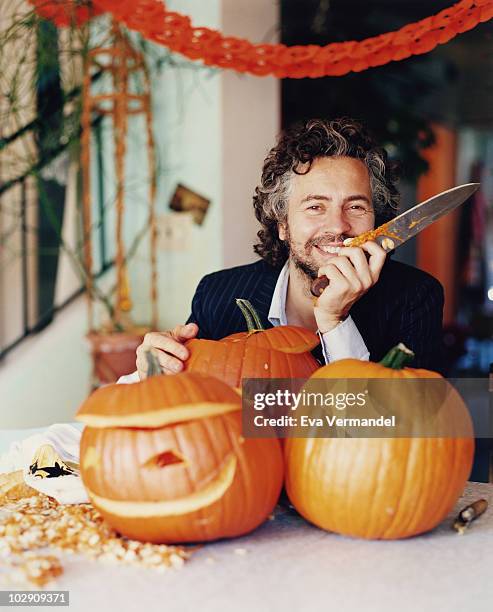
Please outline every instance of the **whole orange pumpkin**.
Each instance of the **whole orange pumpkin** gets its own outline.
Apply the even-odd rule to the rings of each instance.
[[[218,341],[202,339],[191,339],[185,344],[191,353],[185,364],[185,371],[199,372],[217,377],[235,388],[241,388],[242,378],[307,378],[320,367],[317,361],[310,352],[319,344],[319,339],[313,332],[298,326],[280,326],[264,330],[252,304],[246,300],[239,299],[235,300],[245,316],[248,331],[232,334]]]
[[[409,537],[432,529],[446,517],[461,494],[471,469],[474,450],[472,423],[467,408],[457,392],[444,381],[448,389],[446,410],[447,430],[461,432],[457,437],[347,438],[289,438],[285,442],[286,490],[291,501],[300,514],[319,527],[341,534],[371,539],[393,539]],[[311,379],[442,378],[439,374],[425,370],[402,367],[413,354],[402,345],[398,345],[380,364],[349,359],[339,361],[320,368]],[[411,415],[424,427],[431,421],[436,407],[432,405],[417,405],[417,397],[410,393],[400,396],[400,412]],[[432,404],[434,394],[429,394],[427,401]]]
[[[112,527],[127,537],[158,543],[202,541],[242,535],[252,530],[265,520],[276,504],[283,481],[283,461],[279,442],[274,439],[244,439],[241,434],[241,404],[237,393],[219,380],[195,373],[183,373],[172,376],[150,376],[144,381],[129,385],[112,385],[96,390],[81,407],[76,418],[87,425],[83,432],[80,451],[81,476],[91,501]]]

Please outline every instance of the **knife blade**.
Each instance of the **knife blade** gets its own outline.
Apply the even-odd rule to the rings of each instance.
[[[387,252],[395,249],[437,220],[462,204],[479,189],[481,183],[467,183],[450,189],[435,195],[375,229],[353,238],[344,240],[344,246],[358,246],[369,240],[374,240]],[[324,275],[314,280],[311,285],[311,294],[318,298],[329,284],[329,279]]]

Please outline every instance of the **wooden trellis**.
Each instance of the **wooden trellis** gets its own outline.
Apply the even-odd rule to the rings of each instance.
[[[123,233],[125,205],[125,162],[128,119],[130,115],[145,115],[149,180],[149,215],[148,220],[150,240],[150,279],[151,327],[156,330],[158,321],[157,306],[157,267],[156,256],[157,232],[155,210],[156,185],[155,152],[152,124],[150,81],[144,57],[130,45],[118,24],[112,23],[111,43],[107,46],[94,48],[89,51],[85,62],[82,93],[82,127],[81,146],[82,192],[84,223],[84,260],[88,306],[89,330],[94,330],[94,284],[92,272],[92,256],[93,248],[91,236],[92,225],[90,161],[91,116],[94,111],[112,117],[115,149],[116,203],[116,297],[114,303],[113,321],[115,329],[123,328],[122,313],[127,312],[131,309],[130,291],[128,286],[127,265]],[[112,81],[112,93],[97,94],[91,91],[91,76],[95,70],[109,73]],[[130,76],[140,72],[143,93],[131,93]]]

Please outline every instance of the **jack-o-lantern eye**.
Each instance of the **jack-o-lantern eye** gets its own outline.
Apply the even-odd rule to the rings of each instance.
[[[176,451],[172,450],[168,450],[161,453],[154,455],[147,460],[143,465],[143,467],[150,468],[164,468],[168,466],[182,463],[183,464],[187,464],[186,458],[180,453]]]

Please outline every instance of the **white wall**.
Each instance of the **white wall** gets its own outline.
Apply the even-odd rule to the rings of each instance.
[[[154,124],[158,164],[158,193],[156,205],[158,215],[169,213],[168,204],[177,184],[181,183],[210,199],[212,203],[202,226],[193,225],[190,242],[182,252],[158,251],[159,327],[164,330],[185,321],[189,314],[191,300],[196,286],[204,274],[222,267],[220,236],[222,224],[221,195],[221,149],[220,138],[222,109],[220,93],[222,75],[209,70],[198,70],[192,65],[178,69],[166,64],[160,74],[153,74],[152,85]],[[150,316],[149,297],[149,271],[148,242],[146,241],[132,262],[130,267],[134,319],[141,322],[148,321]],[[220,12],[221,0],[202,2],[196,0],[177,0],[166,3],[169,8],[192,16],[195,23],[216,29],[221,27]],[[142,224],[144,212],[136,207],[128,215],[128,225]],[[135,165],[143,165],[142,152],[134,149],[131,155],[135,157]],[[176,55],[176,60],[183,64],[185,59]]]
[[[223,266],[228,267],[248,263],[258,258],[251,246],[258,241],[256,235],[259,228],[253,212],[252,197],[256,186],[260,182],[262,163],[271,147],[280,128],[280,82],[273,77],[258,77],[238,74],[232,71],[225,71],[221,78],[223,111],[222,120],[222,146]],[[277,42],[278,3],[272,0],[224,0],[222,7],[223,32],[233,36],[243,37],[256,42]]]
[[[153,79],[153,103],[155,130],[161,167],[158,194],[158,213],[166,212],[170,197],[179,182],[210,199],[212,203],[202,226],[194,225],[189,247],[184,252],[159,252],[160,329],[167,329],[185,321],[190,312],[190,304],[197,284],[205,274],[223,268],[250,262],[256,258],[252,249],[258,228],[253,212],[252,197],[260,178],[263,160],[274,142],[280,123],[280,83],[272,77],[253,77],[229,71],[179,70],[168,66],[159,77]],[[226,34],[246,37],[253,41],[275,42],[278,19],[278,3],[274,0],[217,0],[199,4],[194,0],[176,0],[168,6],[191,16],[194,24],[217,28]],[[148,313],[148,294],[149,280],[147,250],[142,248],[132,266],[132,283],[136,319],[144,321]]]
[[[252,247],[257,229],[253,214],[252,195],[260,176],[263,159],[272,145],[279,126],[279,83],[273,79],[241,76],[225,71],[211,71],[167,66],[153,81],[154,128],[160,167],[157,204],[157,214],[169,212],[168,203],[178,181],[211,199],[212,203],[202,226],[193,226],[189,248],[183,252],[159,252],[159,312],[161,329],[170,328],[188,317],[192,295],[201,277],[212,271],[254,260]],[[25,341],[0,364],[0,428],[31,427],[72,420],[75,411],[89,389],[90,357],[84,338],[87,328],[85,300],[80,299],[57,316],[52,324],[38,335]],[[246,36],[255,41],[273,40],[278,9],[276,0],[169,0],[167,6],[191,16],[194,24],[220,29],[227,34]],[[146,160],[142,126],[135,125],[130,131],[129,142],[133,141],[127,160],[128,177],[131,189],[125,222],[127,240],[134,229],[142,226],[146,218],[145,195]],[[136,322],[149,321],[149,272],[147,243],[143,243],[129,269],[134,306],[133,317]],[[109,193],[113,175],[111,171],[112,147],[109,141],[105,149],[106,181]]]
[[[43,426],[58,422],[71,422],[79,405],[89,392],[90,370],[90,362],[84,338],[87,329],[85,300],[81,298],[69,306],[44,330],[33,337],[22,342],[20,346],[9,353],[0,367],[0,429]]]

